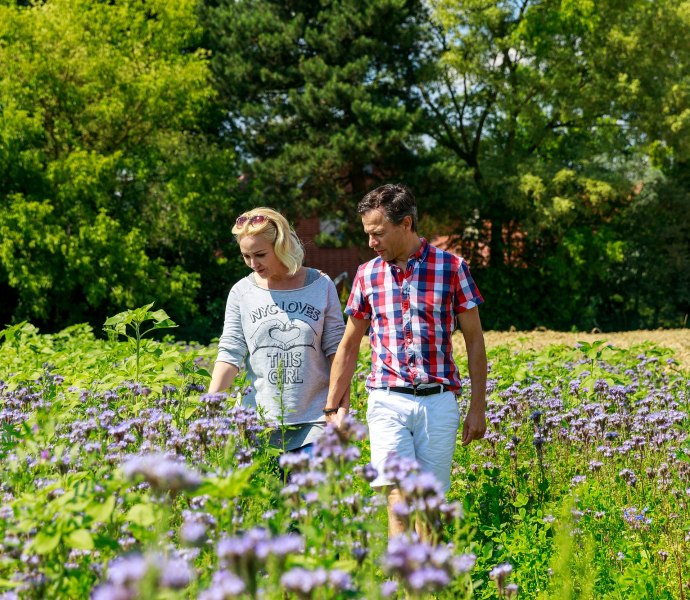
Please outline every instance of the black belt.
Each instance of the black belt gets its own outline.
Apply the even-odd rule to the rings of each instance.
[[[387,389],[390,391],[409,395],[420,396],[427,396],[437,394],[443,392],[443,385],[436,385],[422,388],[408,387],[388,387]]]

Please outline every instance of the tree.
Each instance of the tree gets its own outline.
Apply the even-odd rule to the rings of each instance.
[[[617,222],[649,167],[650,151],[669,145],[661,142],[653,125],[659,105],[670,105],[678,68],[666,58],[671,53],[686,67],[689,47],[682,32],[688,21],[677,0],[659,2],[608,0],[600,2],[577,1],[441,0],[433,2],[438,46],[443,52],[436,77],[419,87],[425,101],[426,127],[436,144],[434,149],[440,165],[452,164],[445,177],[457,187],[453,195],[462,202],[466,225],[477,225],[478,241],[490,247],[491,265],[481,276],[494,305],[486,311],[492,326],[606,326],[611,302],[609,275],[623,265],[625,243]],[[675,104],[673,123],[686,125]],[[524,310],[539,305],[540,311]],[[519,250],[510,247],[518,240]]]
[[[328,3],[308,0],[219,0],[207,3],[202,18],[207,31],[215,83],[228,113],[223,138],[242,154],[253,191],[252,203],[267,203],[294,214],[307,213],[317,209],[337,214],[349,192],[361,197],[371,183],[404,171],[415,161],[415,124],[420,103],[411,90],[425,67],[426,13],[423,2],[415,0],[336,0]]]
[[[36,4],[8,3],[0,6],[0,282],[0,320],[29,319],[57,328],[82,319],[101,324],[105,315],[155,300],[181,321],[196,311],[195,299],[202,279],[196,265],[209,260],[229,235],[211,232],[210,225],[232,204],[233,180],[236,176],[234,155],[209,143],[203,132],[204,116],[213,99],[206,53],[197,49],[201,34],[194,0],[103,3],[97,0],[49,0]]]

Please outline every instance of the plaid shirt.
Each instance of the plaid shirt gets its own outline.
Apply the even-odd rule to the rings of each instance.
[[[430,245],[425,239],[421,238],[421,248],[408,258],[406,272],[378,257],[360,266],[357,272],[345,311],[349,316],[359,319],[371,319],[370,338],[372,353],[372,371],[367,379],[367,389],[440,383],[452,391],[458,391],[461,385],[456,365],[452,357],[452,336],[455,316],[482,303],[483,299],[471,276],[466,262],[461,258]]]

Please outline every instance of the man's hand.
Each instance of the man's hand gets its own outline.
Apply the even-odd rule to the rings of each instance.
[[[472,441],[482,439],[486,431],[486,419],[485,410],[482,408],[476,408],[470,407],[463,425],[462,445],[466,446]]]

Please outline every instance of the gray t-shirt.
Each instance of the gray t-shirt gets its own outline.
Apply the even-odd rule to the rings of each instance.
[[[267,418],[279,421],[281,412],[278,374],[282,368],[284,423],[292,425],[324,421],[323,409],[327,396],[330,372],[329,357],[335,353],[344,332],[343,314],[335,286],[329,277],[309,269],[304,287],[292,290],[267,290],[256,285],[253,273],[236,283],[230,291],[227,302],[223,332],[220,340],[217,360],[245,368],[253,390],[243,398],[243,403],[261,408]]]

